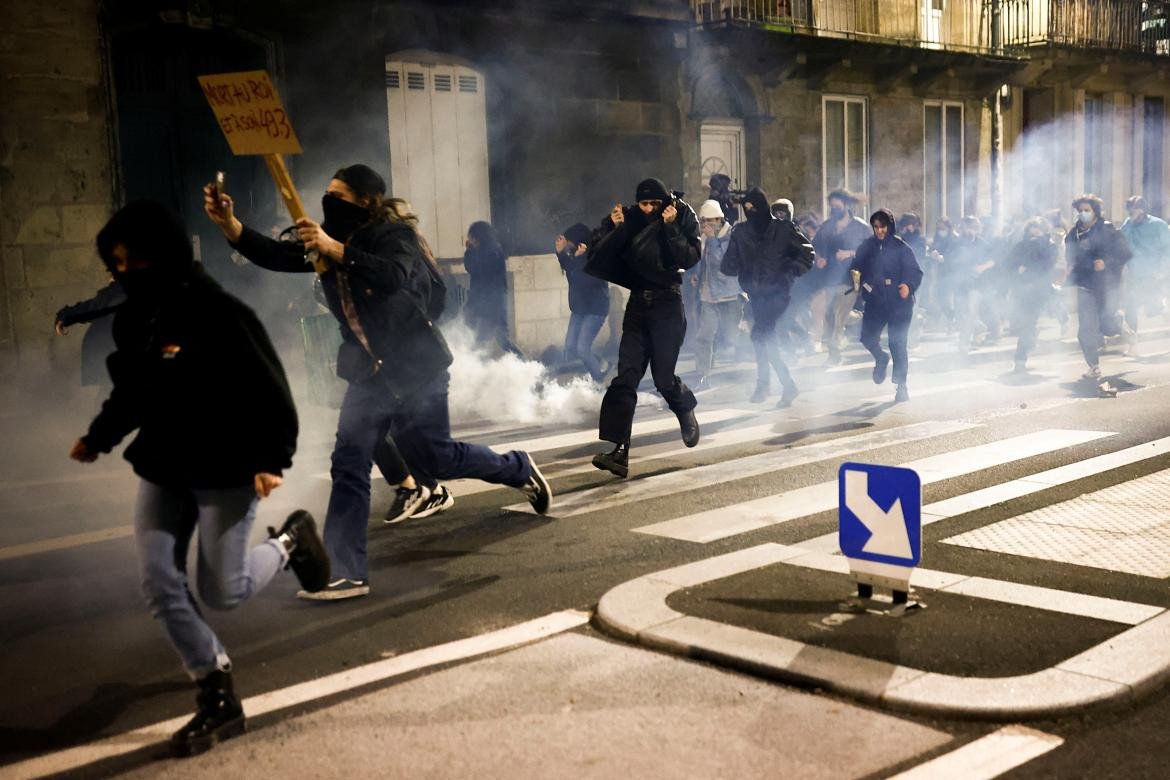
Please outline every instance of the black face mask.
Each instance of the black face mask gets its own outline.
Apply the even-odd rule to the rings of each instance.
[[[837,207],[833,207],[830,211],[830,216],[835,220],[839,220],[844,217],[846,212],[843,208]]]
[[[324,216],[322,227],[331,238],[343,242],[361,227],[371,220],[368,209],[335,196],[326,194],[322,199],[322,204]]]

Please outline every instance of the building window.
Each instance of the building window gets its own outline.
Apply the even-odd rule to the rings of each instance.
[[[483,75],[461,65],[408,62],[388,59],[385,66],[391,163],[391,194],[409,200],[419,217],[422,231],[439,257],[460,257],[463,252],[463,240],[470,222],[490,219],[485,93]]]
[[[964,138],[963,107],[962,103],[943,101],[927,101],[924,105],[924,212],[922,217],[928,229],[933,229],[936,220],[944,216],[957,220],[965,216],[964,199]]]
[[[1083,107],[1084,133],[1084,185],[1083,190],[1101,196],[1108,204],[1110,200],[1110,172],[1108,168],[1107,153],[1111,142],[1104,94],[1086,92]]]
[[[861,98],[838,96],[823,96],[823,194],[827,204],[827,193],[842,187],[865,197],[868,193],[868,144],[865,100]]]

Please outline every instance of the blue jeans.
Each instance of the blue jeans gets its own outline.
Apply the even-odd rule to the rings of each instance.
[[[600,362],[592,350],[593,343],[606,320],[606,314],[585,314],[573,312],[570,317],[565,341],[564,352],[565,362],[569,362],[576,358],[581,360],[585,368],[594,380],[599,382],[605,377],[600,367]]]
[[[471,478],[515,487],[524,486],[532,472],[526,453],[514,451],[501,455],[486,447],[451,440],[447,403],[448,374],[444,372],[430,386],[408,401],[396,403],[378,380],[349,383],[342,402],[331,468],[332,486],[323,533],[333,578],[368,579],[367,530],[370,513],[370,478],[375,451],[386,436],[390,434],[415,481],[432,489],[440,479]]]
[[[143,480],[140,485],[135,511],[135,532],[142,588],[152,615],[160,622],[190,676],[196,680],[215,670],[229,668],[230,662],[223,645],[205,621],[188,585],[187,555],[192,536],[198,528],[198,591],[204,603],[215,610],[232,610],[261,590],[288,560],[282,543],[270,539],[248,550],[248,543],[259,500],[252,485],[228,489],[200,489],[165,487]]]

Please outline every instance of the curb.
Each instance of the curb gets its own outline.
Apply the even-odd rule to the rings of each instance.
[[[665,600],[675,591],[760,568],[820,554],[799,547],[777,544],[766,544],[646,575],[611,589],[601,598],[595,615],[599,626],[615,636],[666,652],[724,665],[756,675],[821,688],[885,708],[928,714],[1001,721],[1046,718],[1083,712],[1085,708],[1129,704],[1170,678],[1170,611],[1162,610],[1092,648],[1042,671],[1011,677],[964,677],[934,673],[811,645],[765,633],[682,614],[668,607]]]

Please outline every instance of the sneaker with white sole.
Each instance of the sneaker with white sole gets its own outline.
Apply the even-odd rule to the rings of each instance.
[[[445,511],[454,505],[455,499],[448,489],[443,484],[437,484],[433,491],[429,491],[429,496],[423,503],[419,505],[412,516],[415,519],[422,519]]]
[[[417,511],[431,496],[431,490],[423,485],[417,483],[415,488],[408,488],[400,485],[396,490],[394,498],[384,517],[384,521],[387,525],[401,522],[415,515]]]
[[[297,598],[307,600],[326,601],[341,600],[365,596],[369,594],[369,585],[366,579],[357,579],[341,578],[329,582],[327,586],[321,590],[313,592],[302,590],[297,592]]]
[[[530,454],[525,453],[530,463],[531,473],[527,483],[519,488],[525,493],[536,514],[546,514],[550,509],[553,495],[550,485],[535,463]]]

